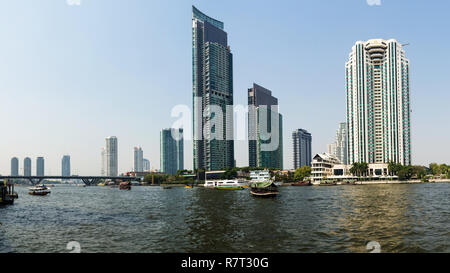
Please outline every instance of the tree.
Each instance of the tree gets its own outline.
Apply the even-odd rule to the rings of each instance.
[[[360,162],[354,162],[350,170],[351,173],[356,176],[365,176],[368,174],[368,170],[369,168],[368,163],[364,162],[358,163]]]
[[[302,181],[306,178],[311,176],[311,174],[312,170],[310,166],[303,166],[303,167],[296,169],[294,175],[294,180],[298,181]]]

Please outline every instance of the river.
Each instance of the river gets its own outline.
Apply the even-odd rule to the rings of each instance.
[[[262,199],[251,196],[248,191],[223,191],[199,188],[189,189],[180,188],[164,189],[157,187],[133,187],[131,191],[122,191],[116,188],[60,186],[53,187],[50,195],[42,197],[27,195],[27,187],[16,187],[19,197],[13,206],[0,207],[0,252],[70,252],[66,249],[68,242],[78,242],[82,252],[239,252],[307,253],[312,252],[366,252],[367,243],[373,241],[379,243],[382,252],[450,252],[450,184],[446,183],[398,185],[366,185],[319,187],[280,187],[280,196],[274,199]]]

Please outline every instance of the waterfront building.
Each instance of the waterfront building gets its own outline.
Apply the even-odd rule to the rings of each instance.
[[[329,177],[333,175],[333,169],[334,165],[338,164],[342,164],[341,163],[337,157],[333,155],[326,153],[321,153],[323,154],[318,154],[313,158],[312,163],[312,180],[314,181],[318,181],[325,180]]]
[[[143,171],[149,171],[151,170],[150,161],[148,159],[144,158],[143,161]]]
[[[233,107],[233,67],[232,54],[227,39],[227,34],[224,30],[224,23],[210,17],[201,12],[193,6],[192,11],[192,44],[193,100],[193,107],[194,111],[193,120],[194,135],[193,148],[193,169],[220,170],[234,167],[234,162]]]
[[[311,166],[312,158],[312,151],[311,147],[312,143],[312,136],[307,130],[303,129],[299,129],[294,131],[292,135],[293,143],[293,153],[294,169],[300,168],[304,166]]]
[[[134,171],[137,172],[143,172],[144,168],[143,167],[143,151],[141,147],[134,147]]]
[[[283,169],[283,151],[282,116],[279,112],[278,105],[278,99],[272,96],[272,92],[265,88],[254,83],[252,88],[248,89],[248,107],[249,105],[248,123],[249,166],[266,168]]]
[[[270,181],[271,179],[270,171],[268,170],[253,170],[255,171],[250,171],[250,176],[249,176],[251,181],[253,182]]]
[[[30,158],[28,157],[27,156],[24,160],[24,176],[31,176],[32,170],[32,162]]]
[[[70,156],[68,155],[64,155],[62,159],[62,163],[61,174],[63,176],[71,176],[71,169]]]
[[[19,176],[19,161],[17,157],[13,157],[11,160],[11,176]]]
[[[356,162],[379,163],[397,162],[406,165],[411,165],[410,83],[410,63],[406,56],[402,45],[395,40],[372,39],[365,42],[359,40],[352,48],[346,68],[347,111],[348,133],[348,164]]]
[[[176,129],[170,128],[168,129],[162,129],[160,136],[160,167],[162,173],[171,174],[176,174],[178,170],[184,170],[184,155],[183,151],[184,147],[183,142],[183,129]]]
[[[118,142],[117,137],[113,136],[111,136],[106,138],[105,159],[105,168],[106,176],[118,176]]]
[[[36,164],[36,176],[44,176],[45,174],[45,162],[43,157],[37,157]]]

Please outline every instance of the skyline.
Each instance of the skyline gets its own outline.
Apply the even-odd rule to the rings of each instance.
[[[413,21],[418,10],[425,11],[432,8],[430,4],[383,1],[381,6],[368,6],[363,0],[342,3],[326,2],[331,8],[317,18],[310,17],[307,11],[320,9],[325,3],[298,3],[287,0],[285,5],[272,6],[268,2],[240,4],[239,9],[236,1],[215,4],[204,1],[180,2],[175,5],[162,2],[146,3],[134,1],[129,4],[112,2],[106,7],[94,1],[83,1],[80,6],[73,7],[53,1],[43,1],[37,6],[26,0],[0,4],[3,26],[17,24],[16,32],[3,27],[0,31],[6,39],[0,47],[0,56],[6,65],[0,66],[0,98],[4,105],[0,109],[4,127],[12,129],[12,134],[3,134],[0,143],[0,174],[9,174],[11,157],[19,157],[19,169],[23,168],[23,158],[45,156],[45,174],[59,174],[61,155],[71,154],[72,172],[78,174],[98,174],[101,167],[101,161],[98,155],[107,135],[116,135],[119,140],[119,174],[133,168],[133,146],[142,146],[153,167],[159,168],[159,130],[171,125],[175,119],[170,117],[170,109],[177,104],[191,105],[191,54],[190,50],[191,38],[191,3],[212,17],[225,22],[234,56],[234,90],[235,104],[246,105],[248,87],[253,81],[276,92],[284,118],[284,168],[292,168],[292,148],[290,134],[294,129],[305,128],[313,135],[313,154],[325,152],[325,145],[333,141],[336,126],[345,120],[345,63],[352,46],[356,41],[376,38],[395,39],[402,43],[411,43],[406,49],[411,62],[412,146],[412,163],[426,165],[432,162],[447,163],[450,150],[446,145],[450,129],[445,128],[446,120],[445,103],[450,97],[445,91],[449,68],[444,65],[449,58],[444,51],[449,38],[441,35],[448,26],[443,13],[450,5],[445,2],[433,5],[433,16],[423,15],[423,20]],[[333,7],[340,10],[359,11],[357,19],[367,18],[364,28],[350,24],[344,14],[332,14]],[[236,156],[238,167],[248,164],[247,141],[236,141]],[[185,166],[192,166],[192,143],[185,142]],[[398,12],[389,22],[369,22],[372,17],[385,16]],[[160,31],[161,20],[168,14],[176,14]],[[241,6],[254,8],[257,15],[245,13]],[[278,41],[266,33],[280,33],[283,41]],[[146,32],[158,36],[148,39],[139,38]],[[117,15],[127,18],[119,23],[113,22]],[[162,47],[168,47],[160,57],[155,55]],[[176,75],[176,82],[169,79],[168,75]],[[317,81],[325,75],[328,81]],[[267,18],[270,24],[263,21],[258,18]],[[124,6],[129,14],[123,14]]]

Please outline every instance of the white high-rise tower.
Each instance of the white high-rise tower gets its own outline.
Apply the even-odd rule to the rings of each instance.
[[[118,144],[117,139],[115,136],[111,136],[106,138],[105,160],[106,162],[106,176],[118,176]]]
[[[143,167],[143,151],[141,147],[134,147],[134,171],[137,172],[143,172],[144,168]]]
[[[346,66],[347,111],[348,133],[348,163],[360,162],[375,163],[387,163],[391,161],[407,165],[411,164],[410,96],[409,76],[410,72],[410,62],[406,57],[402,45],[395,40],[372,39],[366,42],[358,41],[353,47]]]

